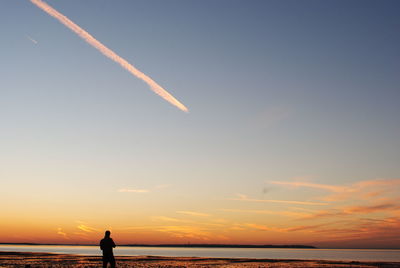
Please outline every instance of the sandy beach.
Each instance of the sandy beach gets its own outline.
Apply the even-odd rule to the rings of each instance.
[[[234,258],[206,258],[184,257],[137,256],[127,257],[117,257],[117,267],[166,267],[170,268],[175,267],[265,267],[294,267],[298,268],[302,267],[346,267],[369,268],[375,267],[384,268],[389,268],[400,267],[400,262],[369,262],[347,261],[311,260],[258,259]],[[38,268],[51,267],[55,268],[62,267],[101,267],[101,257],[97,256],[86,256],[63,254],[37,253],[17,252],[0,252],[0,267],[11,267]]]

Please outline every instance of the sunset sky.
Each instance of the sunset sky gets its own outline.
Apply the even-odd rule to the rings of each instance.
[[[188,108],[188,113],[181,111],[150,90],[148,85],[99,52],[58,21],[27,0],[4,0],[0,9],[0,179],[0,242],[71,243],[97,243],[108,228],[117,244],[153,243],[300,244],[328,247],[400,248],[400,1],[243,0],[131,0],[46,0],[48,4],[66,16],[124,59],[153,79]]]

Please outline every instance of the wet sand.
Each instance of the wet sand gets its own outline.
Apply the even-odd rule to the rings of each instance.
[[[159,267],[165,268],[182,267],[249,267],[253,268],[258,267],[270,267],[279,268],[293,267],[297,268],[314,267],[346,267],[369,268],[375,267],[384,268],[389,268],[400,267],[400,262],[372,262],[313,260],[260,259],[232,258],[208,258],[186,257],[169,257],[147,256],[117,256],[117,267],[121,268],[132,267],[148,267],[152,268]],[[0,267],[48,268],[71,267],[88,268],[101,267],[101,256],[85,256],[65,254],[36,253],[20,252],[0,252]]]

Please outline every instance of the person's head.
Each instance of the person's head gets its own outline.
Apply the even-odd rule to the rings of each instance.
[[[108,230],[105,232],[105,237],[110,237],[111,232]]]

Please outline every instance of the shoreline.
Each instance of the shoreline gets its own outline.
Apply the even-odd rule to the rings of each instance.
[[[241,258],[217,258],[195,257],[174,257],[152,256],[116,256],[117,267],[123,268],[128,267],[170,267],[242,267],[247,267],[251,268],[256,267],[294,267],[298,268],[315,267],[334,267],[381,268],[389,268],[400,267],[400,262],[364,261],[345,261],[323,260],[278,259],[263,259]],[[28,267],[33,268],[52,267],[56,268],[60,267],[99,267],[101,264],[101,256],[91,256],[67,254],[44,253],[28,252],[12,252],[0,251],[0,267]]]
[[[317,249],[317,247],[309,245],[266,245],[244,244],[123,244],[117,246],[122,247],[164,247],[187,248],[273,248],[294,249]],[[14,245],[19,246],[17,245],[26,246],[98,246],[98,244],[54,244],[50,243],[46,244],[38,243],[0,243],[0,245]]]

